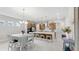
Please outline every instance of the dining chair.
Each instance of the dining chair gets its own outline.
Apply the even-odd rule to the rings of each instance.
[[[18,42],[18,38],[16,37],[9,36],[9,43],[8,50],[11,51],[16,51],[17,49],[20,50],[20,43]]]
[[[28,49],[29,47],[33,47],[34,37],[34,35],[32,34],[28,34],[27,37],[28,40],[24,39],[26,40],[22,42],[26,43],[24,45],[24,47]]]
[[[9,45],[8,50],[11,51],[17,51],[17,48],[19,52],[19,50],[22,51],[23,51],[23,48],[29,48],[27,47],[34,45],[32,44],[34,37],[34,35],[33,34],[29,34],[26,36],[19,37],[9,36]]]
[[[20,51],[22,51],[24,47],[25,48],[26,47],[26,43],[28,43],[28,38],[29,37],[25,36],[18,39],[20,40],[18,41],[20,44]]]

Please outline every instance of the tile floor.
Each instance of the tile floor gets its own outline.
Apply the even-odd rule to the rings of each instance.
[[[62,50],[63,46],[63,40],[61,39],[55,39],[52,41],[45,40],[40,38],[34,38],[34,41],[33,46],[28,48],[29,49],[24,49],[24,51],[62,51],[63,49]],[[0,51],[8,51],[8,41],[4,41],[6,42],[0,42]]]
[[[64,41],[55,39],[53,41],[43,40],[39,38],[39,39],[36,40],[35,38],[34,43],[34,48],[31,50],[38,51],[62,51],[63,45],[62,46],[63,42]],[[29,50],[30,50],[30,49],[29,48]]]
[[[8,51],[8,41],[2,41],[4,42],[0,42],[0,51]]]

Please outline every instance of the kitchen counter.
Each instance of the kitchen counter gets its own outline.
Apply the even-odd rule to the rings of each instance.
[[[30,32],[33,33],[34,35],[39,35],[38,37],[43,36],[44,37],[44,39],[49,39],[47,37],[50,37],[50,40],[52,40],[56,38],[56,32]],[[37,37],[35,36],[35,37]],[[44,36],[45,36],[45,37]]]

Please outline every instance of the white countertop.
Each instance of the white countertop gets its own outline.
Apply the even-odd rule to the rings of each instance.
[[[25,36],[25,34],[13,34],[10,36],[14,36],[21,37]]]
[[[9,36],[16,37],[26,37],[31,35],[29,34],[23,34],[20,33],[16,34],[12,34]]]
[[[56,32],[30,32],[33,33],[37,33],[48,34],[52,34]]]

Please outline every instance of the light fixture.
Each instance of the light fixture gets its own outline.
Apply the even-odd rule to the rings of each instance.
[[[22,8],[22,18],[20,19],[23,19],[18,22],[21,24],[25,23],[24,22],[25,17],[24,19],[25,15],[24,17],[25,8]]]
[[[26,20],[25,22],[26,26],[28,23]]]
[[[25,11],[25,8],[22,9],[23,13],[23,20],[22,24],[23,23],[26,25],[29,23],[26,21],[25,20],[25,13],[24,15]]]
[[[25,8],[22,9],[23,13],[23,21],[24,19],[25,15],[24,17]]]

